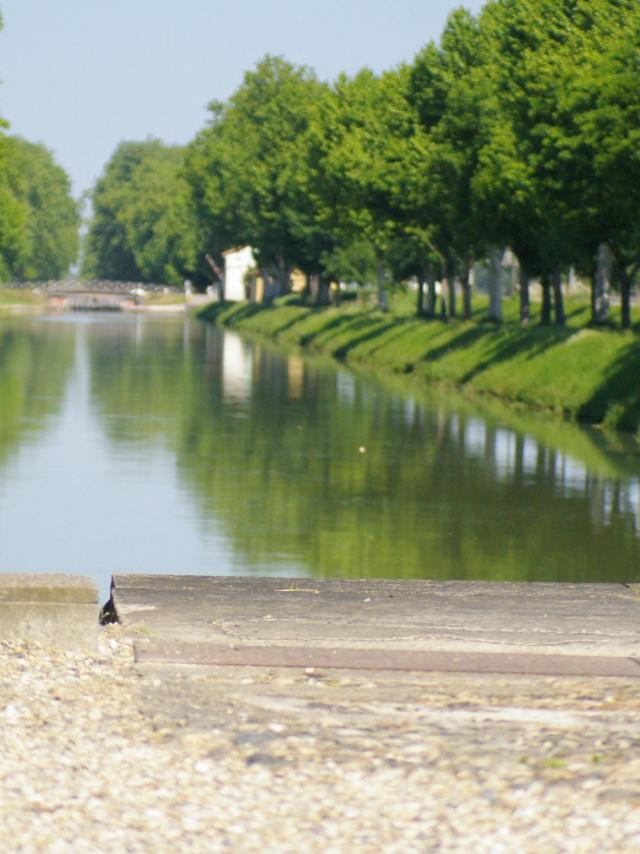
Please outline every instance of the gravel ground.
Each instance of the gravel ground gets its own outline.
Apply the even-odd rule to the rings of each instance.
[[[434,675],[394,682],[348,674],[250,672],[231,674],[146,671],[133,668],[130,644],[115,625],[102,630],[98,657],[52,653],[37,647],[0,644],[0,844],[2,851],[89,852],[403,852],[640,852],[640,703],[636,686],[617,680],[510,680]]]

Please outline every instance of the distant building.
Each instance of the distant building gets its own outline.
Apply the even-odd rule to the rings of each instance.
[[[251,298],[247,286],[248,273],[256,268],[256,261],[252,248],[247,246],[228,250],[222,253],[224,260],[224,299],[232,301],[243,301]]]
[[[275,271],[267,268],[263,269],[258,269],[253,249],[249,246],[245,246],[228,250],[222,253],[224,260],[224,299],[232,301],[268,302],[282,292]],[[290,276],[289,287],[291,292],[298,293],[304,291],[306,284],[306,276],[299,270],[293,269]]]

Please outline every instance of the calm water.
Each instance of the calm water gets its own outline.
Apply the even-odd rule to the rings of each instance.
[[[6,320],[0,323],[0,572],[78,572],[95,576],[106,600],[110,575],[119,572],[311,575],[585,581],[640,581],[640,454],[634,442],[620,439],[610,445],[601,434],[509,412],[481,411],[464,399],[416,398],[323,363],[315,363],[217,331],[192,319],[71,315],[66,317]]]

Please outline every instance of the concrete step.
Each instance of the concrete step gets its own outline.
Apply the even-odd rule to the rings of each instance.
[[[145,663],[188,664],[269,667],[312,667],[358,669],[557,674],[631,677],[640,675],[640,597],[626,585],[521,584],[486,582],[444,582],[405,580],[356,580],[117,575],[113,582],[113,601],[120,623],[134,634],[137,660]]]
[[[9,573],[0,575],[0,641],[36,642],[53,649],[76,650],[92,653],[97,650],[99,622],[98,593],[95,582],[87,577],[63,574],[22,574]]]

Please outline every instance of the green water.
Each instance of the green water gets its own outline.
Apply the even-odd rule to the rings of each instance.
[[[417,397],[325,363],[310,362],[185,318],[72,315],[60,318],[11,319],[0,322],[0,572],[79,572],[97,577],[104,597],[114,572],[316,575],[352,577],[405,577],[564,581],[639,581],[640,546],[640,454],[635,443],[566,425],[458,399]]]

